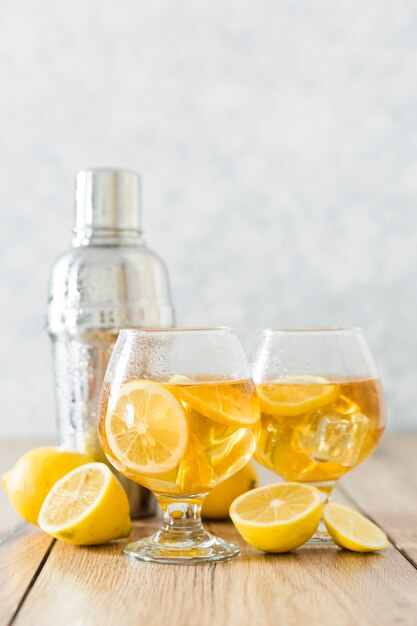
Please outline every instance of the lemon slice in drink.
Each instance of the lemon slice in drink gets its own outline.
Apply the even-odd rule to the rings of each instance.
[[[325,378],[317,376],[303,375],[305,376],[288,376],[266,383],[261,384],[257,386],[257,392],[260,402],[261,410],[268,414],[282,416],[296,416],[315,409],[330,403],[336,400],[338,392],[337,385],[333,384]]]
[[[187,445],[188,433],[186,414],[181,404],[171,392],[162,385],[148,380],[134,380],[123,384],[114,407],[109,405],[105,419],[105,434],[109,448],[117,461],[131,471],[148,474],[157,474],[169,471],[177,465],[183,456]]]
[[[346,506],[336,503],[329,503],[324,506],[323,513],[323,519],[327,529],[336,544],[340,547],[359,552],[365,552],[378,551],[384,549],[388,544],[388,539],[385,533],[376,525],[357,511]]]
[[[73,470],[57,481],[45,499],[39,514],[38,523],[41,528],[50,535],[65,542],[77,545],[98,545],[122,537],[126,537],[130,533],[131,527],[128,498],[123,488],[109,468],[105,464],[96,462],[83,465]]]
[[[255,489],[244,494],[235,499],[230,508],[230,515],[234,524],[241,535],[250,545],[262,551],[278,553],[293,550],[305,543],[315,532],[319,523],[322,509],[322,501],[320,493],[315,487],[295,483],[285,482]]]
[[[230,381],[196,382],[189,384],[190,380],[182,376],[175,376],[171,378],[170,383],[175,385],[175,392],[178,397],[191,408],[206,417],[219,423],[235,427],[242,428],[255,425],[259,418],[259,405],[257,397],[249,387],[251,383],[247,381]]]

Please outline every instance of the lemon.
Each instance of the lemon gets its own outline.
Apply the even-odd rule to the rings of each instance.
[[[91,461],[92,459],[80,453],[63,450],[58,447],[38,447],[24,454],[17,462],[13,468],[3,475],[1,482],[8,494],[12,505],[22,518],[31,523],[36,524],[41,507],[46,496],[57,480],[76,467]]]
[[[337,385],[333,384],[325,378],[317,376],[305,375],[301,376],[286,376],[276,380],[261,384],[257,386],[257,392],[260,402],[261,410],[266,413],[273,415],[284,416],[296,416],[315,409],[330,403],[337,399],[338,392]]]
[[[149,380],[134,380],[123,384],[114,407],[109,403],[104,425],[105,435],[111,452],[121,465],[134,472],[146,474],[158,474],[170,471],[176,466],[184,455],[188,440],[188,430],[186,414],[182,405],[170,391],[160,384]]]
[[[232,502],[240,495],[257,486],[258,480],[257,472],[253,463],[251,461],[236,473],[212,489],[208,496],[204,499],[202,509],[202,515],[208,519],[223,519],[229,517],[229,509]]]
[[[230,515],[234,524],[241,535],[250,545],[262,551],[278,553],[285,552],[296,549],[310,539],[316,530],[320,520],[322,508],[322,501],[320,493],[315,487],[295,483],[286,482],[255,489],[238,497],[232,504],[230,508]]]
[[[340,547],[359,552],[365,552],[378,551],[384,549],[388,544],[388,539],[385,533],[376,525],[357,511],[346,506],[336,503],[329,503],[324,506],[323,513],[323,519],[327,529],[336,544]]]
[[[208,418],[225,425],[241,428],[255,425],[259,419],[259,400],[251,387],[253,383],[246,381],[231,381],[229,385],[226,381],[214,381],[209,383],[187,384],[184,377],[178,375],[171,378],[170,383],[175,382],[175,394],[192,409]]]
[[[110,469],[104,463],[92,462],[75,469],[56,482],[45,499],[39,514],[38,522],[40,527],[51,536],[73,545],[97,545],[119,538],[128,536],[131,530],[128,498],[123,488]]]

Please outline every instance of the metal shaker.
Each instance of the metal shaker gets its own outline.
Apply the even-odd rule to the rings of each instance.
[[[138,174],[130,171],[109,169],[92,169],[78,172],[76,179],[75,210],[75,223],[72,247],[55,261],[51,272],[49,298],[47,310],[47,327],[52,341],[59,442],[63,447],[87,453],[99,460],[104,460],[97,434],[98,402],[105,371],[120,328],[172,327],[174,323],[174,315],[167,272],[163,261],[146,246],[143,237],[141,218],[141,180]],[[133,518],[155,513],[156,502],[149,491],[119,475],[128,493]]]

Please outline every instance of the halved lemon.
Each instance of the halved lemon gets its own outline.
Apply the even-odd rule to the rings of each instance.
[[[114,407],[110,402],[105,419],[105,433],[110,450],[119,463],[135,473],[160,474],[171,470],[177,465],[183,456],[187,445],[188,437],[187,419],[183,406],[170,391],[160,384],[149,380],[134,380],[123,384]]]
[[[317,409],[336,400],[338,394],[337,385],[333,384],[325,378],[317,376],[303,375],[305,376],[286,376],[257,386],[257,393],[259,398],[262,411],[271,415],[286,416],[297,416],[309,411]]]
[[[208,418],[225,425],[244,428],[256,424],[259,418],[259,402],[254,390],[247,387],[253,383],[246,381],[233,381],[199,382],[189,383],[190,379],[178,375],[171,378],[170,383],[175,385],[175,393],[178,398],[194,410]]]
[[[305,543],[315,532],[319,524],[322,508],[322,501],[320,493],[315,487],[295,483],[285,482],[254,489],[236,498],[230,508],[230,515],[239,533],[250,545],[262,551],[278,553],[293,550]]]
[[[357,511],[341,504],[335,503],[329,503],[324,506],[323,513],[323,519],[327,529],[336,544],[340,547],[359,552],[365,552],[378,551],[384,549],[388,544],[388,539],[384,531]]]
[[[131,527],[128,498],[123,488],[109,468],[103,463],[94,462],[83,465],[73,470],[57,481],[45,499],[39,514],[38,523],[41,528],[50,535],[65,542],[77,545],[98,545],[122,537],[126,537],[130,533]]]

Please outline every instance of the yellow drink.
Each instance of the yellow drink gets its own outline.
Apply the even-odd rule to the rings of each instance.
[[[129,396],[122,406],[109,386],[104,388],[101,400],[99,429],[102,447],[109,460],[122,474],[147,487],[159,495],[188,497],[205,494],[220,482],[242,468],[254,453],[256,445],[253,429],[258,425],[259,407],[254,385],[251,380],[223,381],[192,379],[178,376],[162,382],[136,381],[140,384],[154,385],[156,392],[162,400],[153,404],[147,401],[141,405]],[[173,398],[179,405],[181,428],[181,437],[178,444],[181,454],[174,466],[165,471],[139,471],[116,451],[109,438],[109,421],[117,419],[118,432],[115,441],[128,441],[128,453],[132,459],[135,453],[134,447],[145,456],[153,455],[163,461],[164,446],[178,436],[174,429],[166,440],[163,431],[159,439],[150,437],[143,411],[152,419],[159,410],[162,424],[164,419],[162,402]],[[170,420],[167,416],[167,429],[170,425]],[[128,383],[134,386],[135,380]]]
[[[261,431],[255,456],[259,462],[288,481],[327,482],[331,483],[367,458],[376,447],[385,427],[385,417],[382,396],[379,381],[374,379],[347,379],[335,380],[316,377],[301,377],[300,381],[282,380],[261,383],[257,388],[261,409]]]

